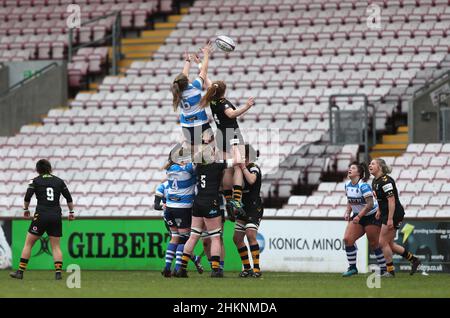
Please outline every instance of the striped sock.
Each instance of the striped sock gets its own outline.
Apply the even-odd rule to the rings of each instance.
[[[54,264],[56,273],[57,272],[62,272],[62,265],[63,265],[62,261],[55,261]]]
[[[379,266],[381,273],[387,272],[386,263],[383,252],[382,252],[381,248],[377,247],[379,248],[374,249],[374,252],[376,256],[377,260],[377,262]]]
[[[407,251],[406,247],[405,250],[403,254],[402,253],[402,257],[406,259],[411,262],[413,262],[417,259],[416,258],[411,252]]]
[[[391,263],[386,263],[387,270],[389,273],[393,273],[395,272],[395,268],[393,262],[389,262]]]
[[[178,244],[176,251],[176,256],[175,271],[178,271],[179,269],[182,265],[182,261],[184,246],[184,244]],[[191,256],[190,257],[191,259]]]
[[[233,191],[231,190],[224,190],[223,193],[225,198],[227,202],[231,200],[232,199]]]
[[[181,263],[181,267],[182,269],[186,269],[188,264],[189,259],[190,261],[191,256],[190,254],[184,253],[182,254]]]
[[[225,269],[224,268],[224,261],[220,261],[220,265],[219,265],[221,270]]]
[[[245,271],[250,269],[250,265],[248,251],[247,246],[245,246],[243,247],[238,249],[239,254]]]
[[[212,270],[214,271],[218,271],[220,267],[220,256],[211,256]]]
[[[170,270],[173,260],[175,256],[175,252],[177,248],[177,244],[173,243],[169,243],[169,244],[166,251],[165,260],[166,263],[165,268],[166,270]]]
[[[351,269],[356,269],[357,251],[357,249],[355,245],[351,246],[346,246],[345,248],[349,265]]]
[[[19,267],[19,271],[24,272],[26,270],[27,266],[29,260],[27,259],[21,258],[20,260]]]
[[[242,186],[238,185],[234,185],[233,188],[233,200],[240,201],[241,201],[242,195]]]
[[[257,244],[250,246],[250,250],[252,255],[253,264],[253,268],[254,272],[258,272],[260,271],[259,262],[259,253],[260,255],[259,245]]]

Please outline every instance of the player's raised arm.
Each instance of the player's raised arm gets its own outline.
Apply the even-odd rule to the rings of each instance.
[[[202,64],[197,54],[195,54],[191,56],[191,59],[197,64],[200,71],[201,71],[202,67]],[[205,79],[204,85],[203,88],[207,90],[212,84],[212,82],[208,75],[207,75]]]
[[[203,55],[203,59],[199,75],[205,83],[207,76],[209,62],[209,58],[210,54],[212,51],[212,46],[210,42],[205,46],[201,50],[204,56]]]
[[[255,105],[254,98],[252,97],[250,97],[247,101],[245,105],[245,106],[237,108],[238,109],[226,108],[225,110],[225,114],[230,118],[235,118],[240,116],[246,112],[252,107]]]
[[[187,53],[189,52],[185,51],[185,62],[182,73],[187,77],[189,77],[189,73],[191,64],[191,56]]]

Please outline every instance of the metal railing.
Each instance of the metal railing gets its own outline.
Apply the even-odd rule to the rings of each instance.
[[[367,95],[363,94],[336,94],[329,97],[329,123],[330,143],[337,145],[353,144],[355,143],[364,146],[365,156],[366,163],[369,161],[369,147],[376,144],[376,131],[375,110],[375,106],[368,101]],[[364,102],[362,109],[354,110],[343,110],[337,105],[336,100],[340,98],[350,98],[355,99],[362,98]],[[369,135],[369,126],[372,122],[372,137],[370,142]],[[373,114],[371,119],[369,113],[369,108],[373,108]],[[343,125],[353,123],[353,127],[343,127]]]
[[[112,30],[111,34],[106,34],[106,36],[100,39],[95,40],[75,46],[73,44],[74,36],[74,32],[75,28],[70,28],[68,35],[68,61],[71,62],[74,54],[77,50],[84,47],[88,47],[97,44],[101,44],[106,43],[111,39],[112,47],[112,63],[111,61],[112,68],[111,72],[114,76],[118,74],[118,63],[121,58],[121,15],[120,11],[115,11],[115,12],[99,17],[91,19],[80,24],[80,27],[111,17],[115,18],[112,26]]]
[[[29,81],[39,76],[46,71],[58,65],[56,62],[53,62],[40,69],[36,71],[34,71],[32,75],[27,77],[11,86],[6,90],[2,92],[0,92],[0,96],[2,96],[6,95],[16,88],[20,87]]]

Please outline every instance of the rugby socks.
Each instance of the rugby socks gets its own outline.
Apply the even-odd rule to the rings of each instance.
[[[243,247],[238,249],[238,252],[240,256],[244,269],[245,270],[250,270],[250,265],[248,251],[247,246],[243,246]]]
[[[173,243],[169,243],[169,244],[166,251],[165,260],[165,268],[166,270],[170,270],[177,248],[177,244]]]
[[[417,259],[411,252],[407,251],[406,247],[404,251],[404,253],[400,255],[412,263],[416,261]]]
[[[387,271],[392,274],[395,274],[395,270],[393,262],[389,262],[391,263],[386,263]]]
[[[386,263],[383,252],[382,252],[381,248],[377,247],[379,248],[374,249],[374,252],[377,259],[377,262],[379,266],[381,274],[382,274],[387,271],[386,264]]]
[[[187,269],[187,267],[188,263],[191,258],[191,255],[186,253],[184,253],[182,254],[181,263],[181,268],[183,269]]]
[[[219,266],[221,271],[222,270],[223,272],[224,266],[224,261],[222,261],[224,260],[220,261]]]
[[[259,253],[260,255],[259,245],[257,244],[250,246],[250,250],[252,255],[253,265],[253,271],[256,272],[260,272],[259,261]]]
[[[62,265],[63,265],[62,261],[55,261],[54,264],[55,268],[55,272],[58,273],[58,272],[61,273],[62,271]]]
[[[233,191],[231,190],[224,190],[223,193],[225,198],[227,202],[231,200],[233,196]]]
[[[220,267],[220,256],[211,256],[212,270],[214,271],[218,271]]]
[[[184,244],[178,244],[176,251],[176,256],[175,271],[178,271],[179,269],[182,265],[182,258],[184,254],[183,253],[184,248]],[[191,256],[188,258],[191,259]]]
[[[238,201],[240,202],[242,197],[242,186],[238,185],[234,185],[233,188],[233,200]]]
[[[26,270],[28,263],[29,260],[24,258],[21,258],[20,261],[19,266],[19,270],[20,272],[24,272]]]
[[[355,245],[351,245],[353,246],[346,246],[345,248],[349,265],[350,269],[356,269],[357,251],[357,249]]]

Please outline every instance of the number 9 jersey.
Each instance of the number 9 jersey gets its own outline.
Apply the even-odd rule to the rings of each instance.
[[[28,187],[25,197],[25,202],[29,202],[35,193],[37,201],[36,212],[42,214],[47,213],[51,213],[60,214],[61,212],[60,199],[61,193],[67,201],[67,203],[73,202],[71,195],[66,185],[63,180],[53,175],[49,174],[45,174],[37,177],[31,180]]]

